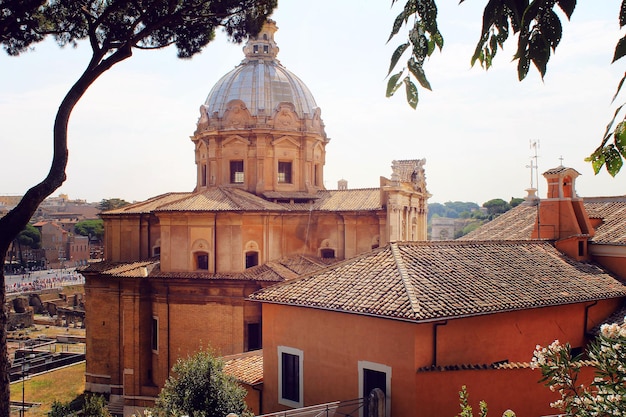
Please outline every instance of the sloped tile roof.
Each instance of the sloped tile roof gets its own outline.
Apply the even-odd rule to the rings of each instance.
[[[263,289],[249,296],[252,300],[414,321],[426,321],[573,303],[626,296],[626,287],[606,272],[595,265],[572,261],[546,242],[468,242],[451,241],[447,242],[425,242],[395,243],[337,264],[314,274]]]
[[[626,196],[606,197],[583,198],[584,206],[590,218],[600,219],[602,222],[596,229],[591,243],[600,244],[609,244],[626,245]],[[521,204],[457,240],[530,240],[536,219],[537,206]]]
[[[239,381],[249,385],[256,385],[263,382],[263,350],[257,350],[248,352],[221,357],[224,362],[224,372],[234,377]]]
[[[104,216],[158,212],[188,211],[195,212],[224,211],[250,211],[254,212],[263,211],[288,212],[301,211],[372,211],[381,209],[380,198],[380,192],[379,188],[363,189],[335,190],[322,190],[315,194],[311,202],[280,203],[265,199],[241,189],[226,187],[215,187],[200,192],[186,193],[171,193],[151,198],[143,202],[135,203],[121,208],[108,211],[103,213]]]
[[[316,259],[305,256],[294,256],[273,261],[247,269],[242,272],[213,274],[209,272],[201,271],[169,272],[161,272],[158,258],[143,261],[121,262],[110,262],[106,261],[92,263],[80,270],[87,273],[98,273],[102,275],[116,277],[141,278],[145,277],[175,279],[233,280],[273,282],[280,282],[293,279],[304,273],[310,273],[321,269],[332,263],[338,263],[337,259]]]
[[[106,211],[100,214],[105,216],[109,215],[130,214],[137,214],[150,213],[163,205],[181,199],[185,198],[193,194],[189,192],[173,192],[153,197],[142,202],[135,203],[116,209]]]

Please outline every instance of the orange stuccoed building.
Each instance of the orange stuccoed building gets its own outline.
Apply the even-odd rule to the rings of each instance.
[[[541,373],[529,367],[536,344],[547,345],[556,339],[569,343],[576,352],[581,352],[605,320],[624,320],[626,289],[622,281],[626,278],[624,246],[626,239],[626,197],[610,197],[586,201],[575,195],[574,182],[578,174],[574,169],[558,167],[543,174],[550,185],[546,199],[533,198],[462,239],[453,241],[423,242],[394,242],[317,272],[258,291],[249,298],[263,303],[263,407],[268,412],[356,398],[366,399],[375,387],[385,393],[385,416],[414,416],[457,415],[459,408],[458,393],[465,385],[476,410],[480,399],[487,402],[490,414],[501,415],[510,408],[519,416],[554,415],[549,404],[560,397],[540,383]],[[362,400],[357,415],[369,415]],[[585,378],[592,377],[592,369],[584,369]]]

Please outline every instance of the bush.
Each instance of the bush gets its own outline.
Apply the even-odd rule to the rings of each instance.
[[[621,416],[626,415],[626,328],[617,324],[602,325],[601,331],[597,338],[591,343],[587,353],[590,363],[595,369],[595,377],[592,383],[586,386],[577,382],[581,367],[586,364],[581,362],[582,354],[572,358],[571,348],[569,344],[561,344],[557,339],[547,347],[537,346],[531,363],[532,368],[541,370],[543,376],[541,380],[551,390],[560,394],[561,398],[549,405],[564,412],[566,416]]]

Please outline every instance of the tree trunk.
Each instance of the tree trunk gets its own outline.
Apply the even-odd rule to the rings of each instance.
[[[2,308],[0,312],[0,417],[10,417],[10,391],[9,376],[10,364],[7,347],[7,334],[8,312],[6,308],[6,292],[4,272],[4,266],[7,252],[11,242],[15,239],[21,230],[26,226],[40,204],[57,189],[62,185],[66,178],[65,171],[68,159],[67,136],[67,129],[70,115],[75,106],[93,82],[107,70],[117,63],[131,56],[132,52],[130,46],[126,45],[104,59],[106,51],[94,50],[90,63],[85,71],[68,92],[61,103],[56,114],[53,135],[54,152],[51,167],[47,176],[43,181],[29,189],[14,209],[0,219],[0,264],[2,268],[0,275],[0,304]]]

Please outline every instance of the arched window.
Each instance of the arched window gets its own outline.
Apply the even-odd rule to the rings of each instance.
[[[326,259],[330,259],[335,258],[335,250],[331,248],[325,248],[320,250],[321,258]]]
[[[210,246],[206,240],[202,239],[198,239],[192,244],[191,253],[191,259],[190,261],[192,270],[209,270],[209,266],[210,260],[209,254]]]

